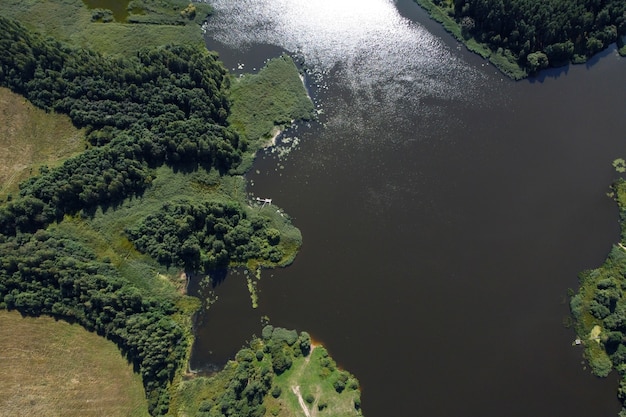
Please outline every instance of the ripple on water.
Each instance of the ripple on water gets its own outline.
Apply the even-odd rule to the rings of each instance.
[[[402,17],[397,11],[392,0],[242,0],[235,2],[228,0],[210,0],[211,4],[217,12],[204,27],[213,39],[235,48],[246,48],[256,43],[268,43],[302,54],[308,67],[320,77],[332,70],[336,81],[344,84],[354,94],[355,106],[367,112],[372,105],[380,107],[378,113],[385,113],[385,107],[394,107],[399,99],[417,105],[424,97],[431,97],[467,101],[478,89],[481,74],[460,60],[438,39],[421,26]]]

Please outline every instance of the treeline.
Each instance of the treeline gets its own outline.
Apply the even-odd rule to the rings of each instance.
[[[559,66],[569,62],[580,63],[617,41],[619,37],[626,34],[626,3],[621,0],[516,0],[512,1],[498,0],[434,0],[438,6],[448,10],[459,25],[464,39],[473,38],[477,41],[488,46],[492,51],[517,64],[530,73],[549,66]]]
[[[63,220],[63,215],[92,210],[98,205],[113,205],[133,195],[140,194],[150,185],[157,167],[167,164],[177,169],[192,169],[197,165],[224,173],[239,164],[246,145],[226,123],[229,111],[227,73],[214,55],[200,48],[177,46],[142,51],[133,59],[106,57],[87,50],[73,49],[29,31],[16,22],[0,17],[0,85],[11,88],[44,109],[68,114],[76,125],[86,128],[91,148],[54,169],[42,168],[40,174],[21,185],[20,195],[0,207],[0,308],[14,309],[29,315],[47,314],[78,323],[114,341],[141,373],[151,415],[165,415],[169,410],[170,384],[175,373],[182,366],[188,351],[187,334],[172,317],[177,312],[173,302],[163,298],[152,299],[124,279],[111,264],[100,261],[80,243],[44,230],[51,222]]]
[[[613,368],[620,374],[620,385],[618,391],[618,397],[622,403],[622,410],[620,416],[626,416],[626,247],[621,243],[614,246],[601,268],[582,272],[580,276],[580,288],[577,294],[573,296],[570,302],[570,307],[575,320],[577,333],[585,346],[585,355],[594,373],[600,376],[607,376]],[[619,203],[622,232],[621,242],[625,242],[626,232],[626,181],[620,179],[614,186]]]
[[[230,262],[243,263],[250,259],[267,260],[279,263],[284,253],[276,246],[280,241],[280,231],[269,226],[269,220],[258,215],[249,217],[241,206],[234,202],[224,203],[212,201],[196,202],[182,200],[165,203],[159,211],[150,215],[135,227],[128,229],[126,233],[137,248],[165,265],[182,267],[188,270],[205,271],[228,267]]]
[[[11,235],[21,231],[32,231],[79,209],[119,201],[146,188],[151,182],[152,168],[162,165],[198,164],[225,172],[239,164],[246,145],[226,124],[229,108],[227,90],[229,83],[225,70],[213,54],[195,47],[176,46],[142,51],[133,59],[105,57],[90,51],[70,49],[55,41],[30,32],[16,22],[0,17],[0,83],[23,95],[42,108],[68,114],[77,126],[87,128],[89,140],[94,147],[51,171],[46,170],[23,185],[20,194],[24,199],[9,204],[0,211],[0,232]]]
[[[33,234],[22,234],[16,237],[0,236],[0,308],[16,309],[23,314],[34,316],[45,314],[75,322],[115,342],[141,375],[151,415],[162,415],[167,413],[169,405],[169,383],[178,368],[186,358],[187,342],[184,331],[171,317],[176,310],[174,303],[168,300],[147,298],[137,289],[120,277],[112,265],[98,260],[92,252],[80,243],[51,232],[41,230]]]

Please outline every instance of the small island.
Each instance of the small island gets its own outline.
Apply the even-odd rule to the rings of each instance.
[[[288,55],[273,59],[257,74],[236,78],[228,73],[215,53],[205,50],[200,25],[211,12],[207,4],[175,0],[158,3],[130,0],[122,10],[102,8],[106,2],[63,0],[56,2],[25,1],[4,6],[0,24],[0,106],[8,127],[0,142],[1,153],[10,155],[0,173],[0,306],[3,331],[29,331],[31,324],[11,314],[42,319],[32,340],[43,344],[61,329],[69,334],[58,343],[76,344],[81,335],[75,331],[76,325],[98,336],[87,341],[84,348],[111,359],[111,343],[117,347],[120,365],[101,375],[125,375],[129,395],[125,408],[107,401],[92,410],[77,407],[78,415],[222,416],[361,415],[359,386],[354,376],[338,368],[325,349],[312,343],[309,334],[268,326],[214,376],[199,376],[187,370],[193,340],[192,317],[203,301],[186,294],[188,272],[220,277],[232,267],[244,267],[257,275],[261,269],[289,266],[301,246],[302,236],[284,212],[247,195],[244,174],[251,166],[255,155],[277,131],[296,121],[314,118],[314,111],[293,61]],[[23,407],[38,406],[63,409],[65,401],[17,402]],[[69,364],[57,377],[73,381],[72,372],[86,372]],[[54,373],[55,349],[40,364]],[[262,112],[251,113],[250,100],[259,108],[258,93],[263,95]],[[11,350],[29,347],[12,345],[7,337],[2,347]],[[46,317],[74,324],[61,328]],[[137,401],[137,378],[144,396]],[[88,356],[97,370],[97,354]],[[15,404],[17,396],[0,399]],[[117,386],[106,392],[120,392]]]

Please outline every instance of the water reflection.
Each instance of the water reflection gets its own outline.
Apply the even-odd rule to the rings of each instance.
[[[623,82],[624,65],[603,60],[590,71],[579,65],[557,79],[549,77],[541,83],[509,82],[460,59],[465,55],[397,14],[391,0],[349,2],[265,0],[235,2],[216,0],[217,14],[209,24],[209,35],[236,50],[219,51],[245,59],[246,53],[257,53],[254,42],[268,43],[301,53],[316,77],[325,128],[309,132],[298,130],[299,148],[283,161],[261,156],[248,176],[253,193],[271,197],[292,216],[304,235],[304,245],[293,266],[273,272],[259,284],[259,309],[255,318],[228,311],[251,323],[266,314],[277,325],[305,329],[328,345],[336,360],[358,375],[365,388],[363,402],[366,415],[490,416],[603,416],[616,415],[615,380],[596,381],[580,366],[581,352],[571,346],[574,331],[562,328],[562,316],[567,315],[566,288],[576,286],[576,272],[599,264],[618,235],[615,206],[604,194],[613,177],[610,162],[622,153],[626,86]],[[242,281],[238,297],[247,298]]]
[[[455,57],[443,43],[418,24],[399,16],[392,0],[246,0],[240,1],[214,0],[210,2],[218,12],[207,22],[206,29],[215,40],[234,48],[247,48],[256,43],[269,43],[303,55],[306,63],[317,76],[320,88],[329,88],[321,80],[329,71],[359,97],[359,104],[367,106],[373,102],[383,111],[399,104],[416,107],[424,97],[470,100],[480,88],[481,75]],[[388,111],[390,116],[398,112]]]

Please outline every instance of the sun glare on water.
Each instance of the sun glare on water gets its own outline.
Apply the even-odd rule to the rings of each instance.
[[[400,16],[392,0],[238,0],[214,0],[210,2],[217,12],[209,20],[205,28],[210,37],[230,47],[245,49],[255,44],[272,44],[302,55],[308,67],[322,74],[334,69],[341,83],[349,87],[359,95],[380,97],[380,105],[393,106],[398,97],[416,101],[427,96],[435,96],[441,98],[464,98],[473,87],[477,74],[453,54],[447,46],[420,25]]]

